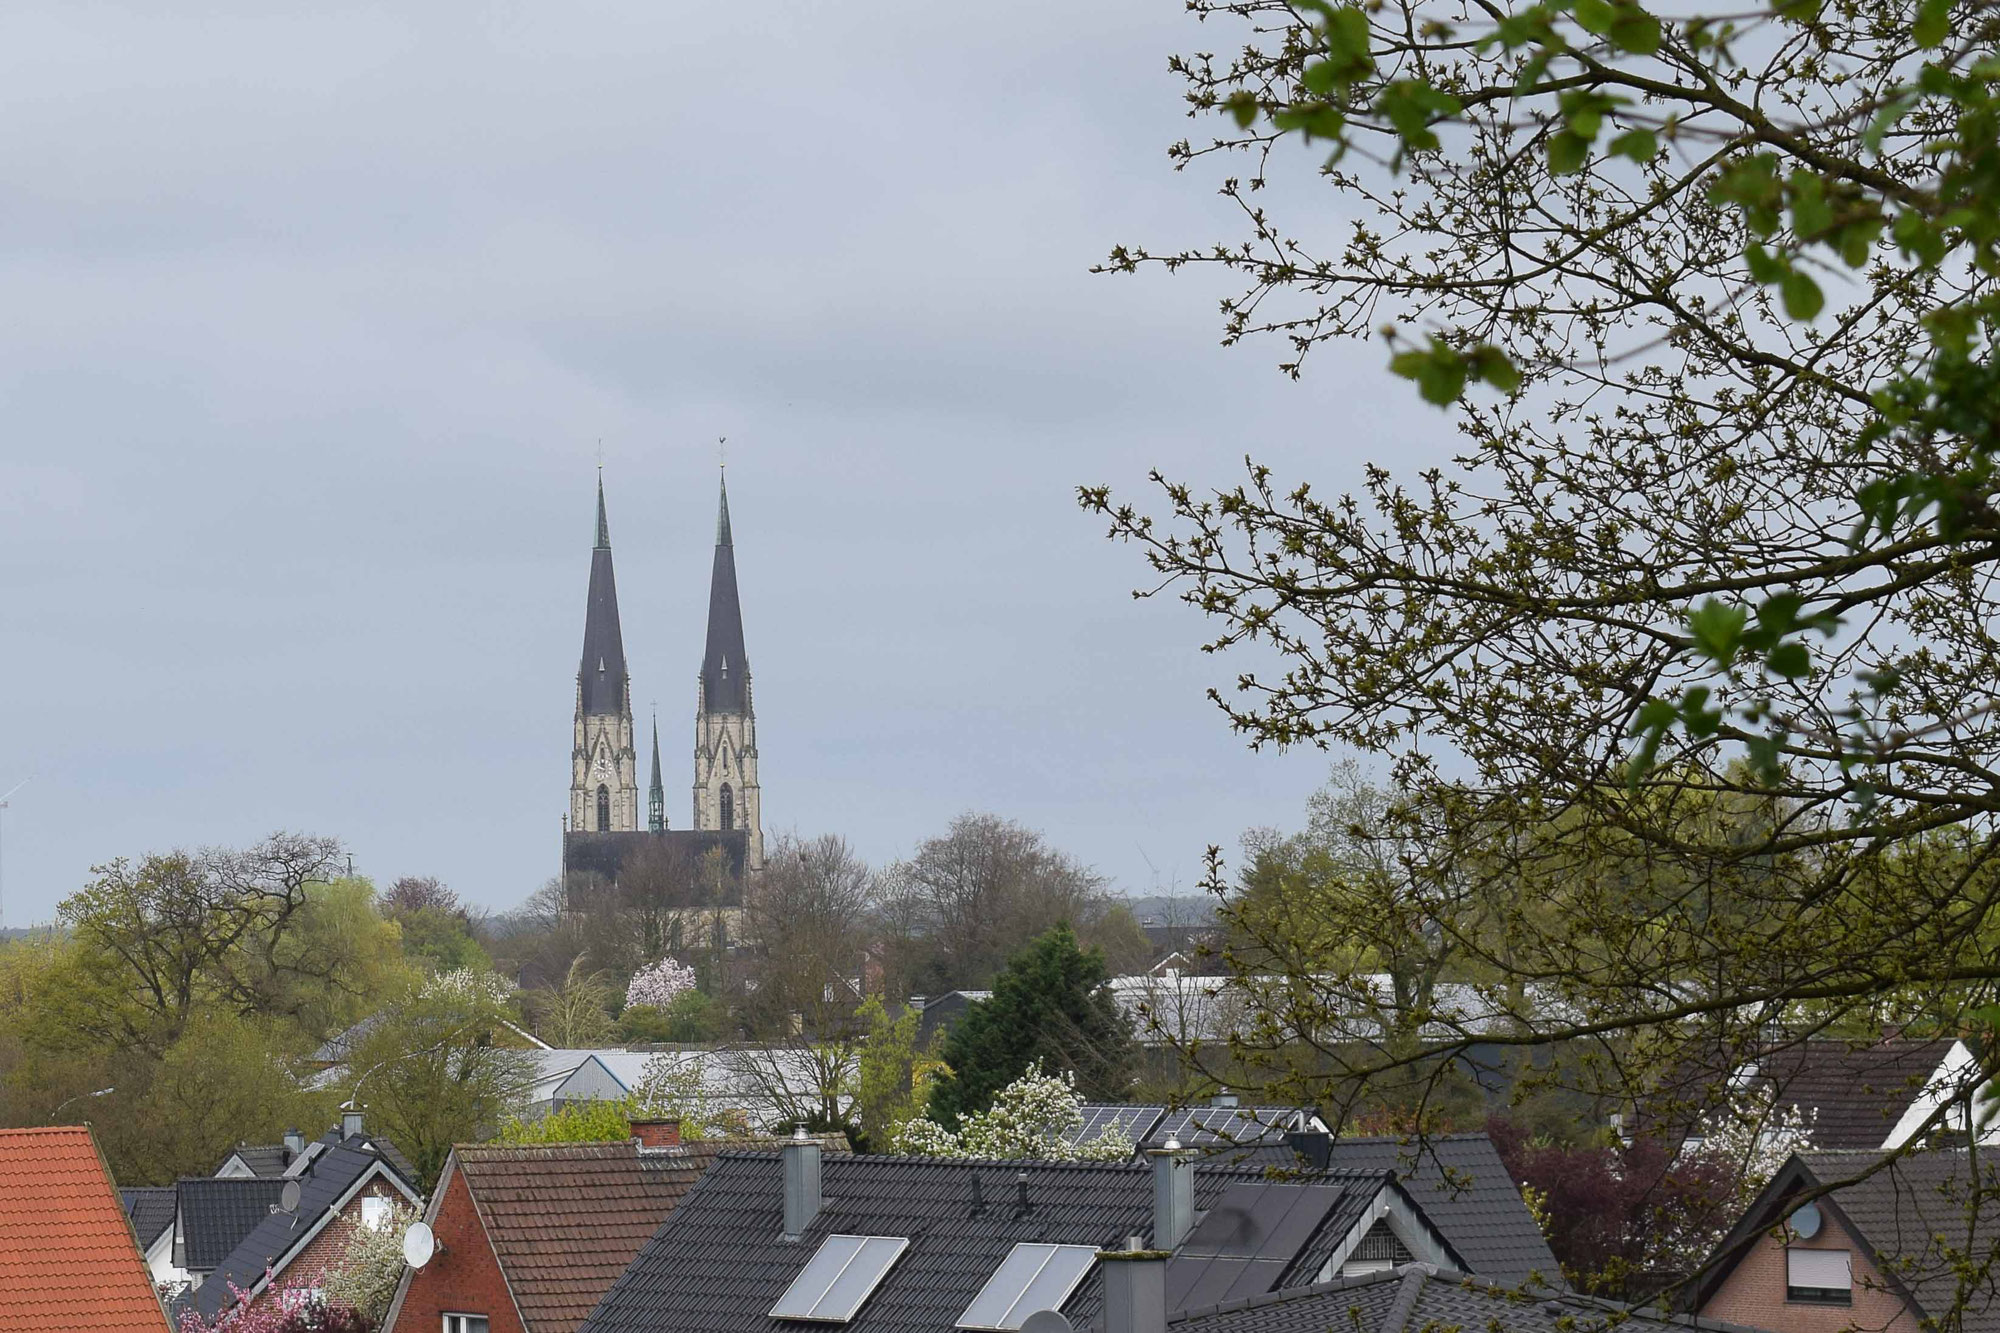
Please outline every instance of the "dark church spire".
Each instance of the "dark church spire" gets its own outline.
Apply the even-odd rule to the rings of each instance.
[[[585,631],[579,673],[579,708],[583,715],[619,715],[626,710],[627,671],[623,648],[601,472],[598,483],[596,544],[592,554]]]
[[[722,485],[708,615],[706,647],[702,667],[702,698],[704,710],[711,713],[742,713],[749,712],[748,675],[725,481]]]
[[[649,829],[653,832],[662,832],[666,830],[665,801],[658,738],[657,713],[652,717],[652,765],[649,795]]]

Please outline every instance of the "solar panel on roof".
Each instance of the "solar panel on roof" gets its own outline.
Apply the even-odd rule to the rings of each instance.
[[[958,1320],[962,1329],[1018,1330],[1032,1313],[1059,1309],[1087,1273],[1097,1254],[1094,1246],[1017,1243]]]
[[[906,1238],[861,1236],[830,1234],[771,1310],[770,1317],[831,1322],[848,1322],[910,1243]]]
[[[1145,1141],[1164,1112],[1164,1107],[1140,1105],[1097,1105],[1084,1107],[1084,1123],[1069,1137],[1072,1142],[1088,1142],[1098,1138],[1108,1127],[1117,1126],[1122,1135],[1136,1143]]]
[[[1266,1182],[1243,1182],[1230,1185],[1178,1250],[1168,1269],[1168,1300],[1181,1308],[1213,1304],[1272,1291],[1345,1194],[1341,1188],[1327,1185],[1289,1185]]]

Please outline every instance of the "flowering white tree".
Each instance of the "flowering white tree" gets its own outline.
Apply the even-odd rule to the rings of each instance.
[[[444,999],[462,1002],[504,1005],[511,999],[516,987],[504,977],[487,969],[460,969],[434,975],[425,982],[420,992],[420,997],[427,1000]]]
[[[643,1006],[664,1009],[677,997],[693,989],[695,985],[695,970],[669,957],[663,957],[657,962],[639,969],[629,983],[626,998],[626,1006]]]
[[[1060,1161],[1122,1161],[1130,1159],[1134,1147],[1114,1123],[1093,1139],[1074,1143],[1070,1137],[1084,1124],[1082,1095],[1076,1089],[1073,1073],[1047,1074],[1038,1063],[996,1094],[990,1108],[962,1116],[960,1130],[955,1133],[922,1116],[904,1123],[892,1139],[892,1151],[913,1156]]]
[[[419,1217],[418,1211],[398,1201],[372,1225],[356,1226],[338,1266],[326,1274],[320,1286],[328,1300],[352,1308],[378,1327],[385,1316],[405,1267],[402,1246],[404,1234]]]

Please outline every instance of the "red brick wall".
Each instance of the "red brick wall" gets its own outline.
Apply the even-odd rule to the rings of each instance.
[[[1766,1235],[1753,1246],[1699,1312],[1703,1316],[1781,1333],[1833,1333],[1856,1328],[1892,1333],[1918,1333],[1918,1320],[1893,1292],[1852,1236],[1823,1208],[1824,1227],[1811,1241],[1793,1241],[1798,1248],[1848,1250],[1854,1290],[1852,1306],[1794,1303],[1787,1300],[1786,1243],[1775,1235]]]
[[[274,1298],[275,1293],[288,1288],[317,1286],[324,1273],[338,1265],[344,1256],[355,1231],[361,1224],[362,1198],[368,1196],[388,1198],[407,1208],[408,1199],[377,1177],[349,1200],[345,1208],[301,1249],[286,1266],[274,1276],[271,1286],[252,1303],[252,1308],[261,1308]]]
[[[384,1333],[439,1333],[444,1312],[483,1314],[489,1319],[491,1333],[525,1333],[462,1176],[454,1172],[432,1225],[443,1252],[411,1277],[395,1326]]]

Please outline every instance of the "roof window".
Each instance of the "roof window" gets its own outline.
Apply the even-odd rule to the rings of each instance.
[[[1018,1243],[957,1321],[957,1328],[980,1330],[1019,1330],[1030,1315],[1043,1310],[1058,1310],[1079,1284],[1095,1260],[1096,1246],[1038,1243]]]
[[[850,1320],[910,1243],[906,1238],[844,1235],[829,1235],[805,1267],[769,1312],[772,1318],[844,1323]]]

